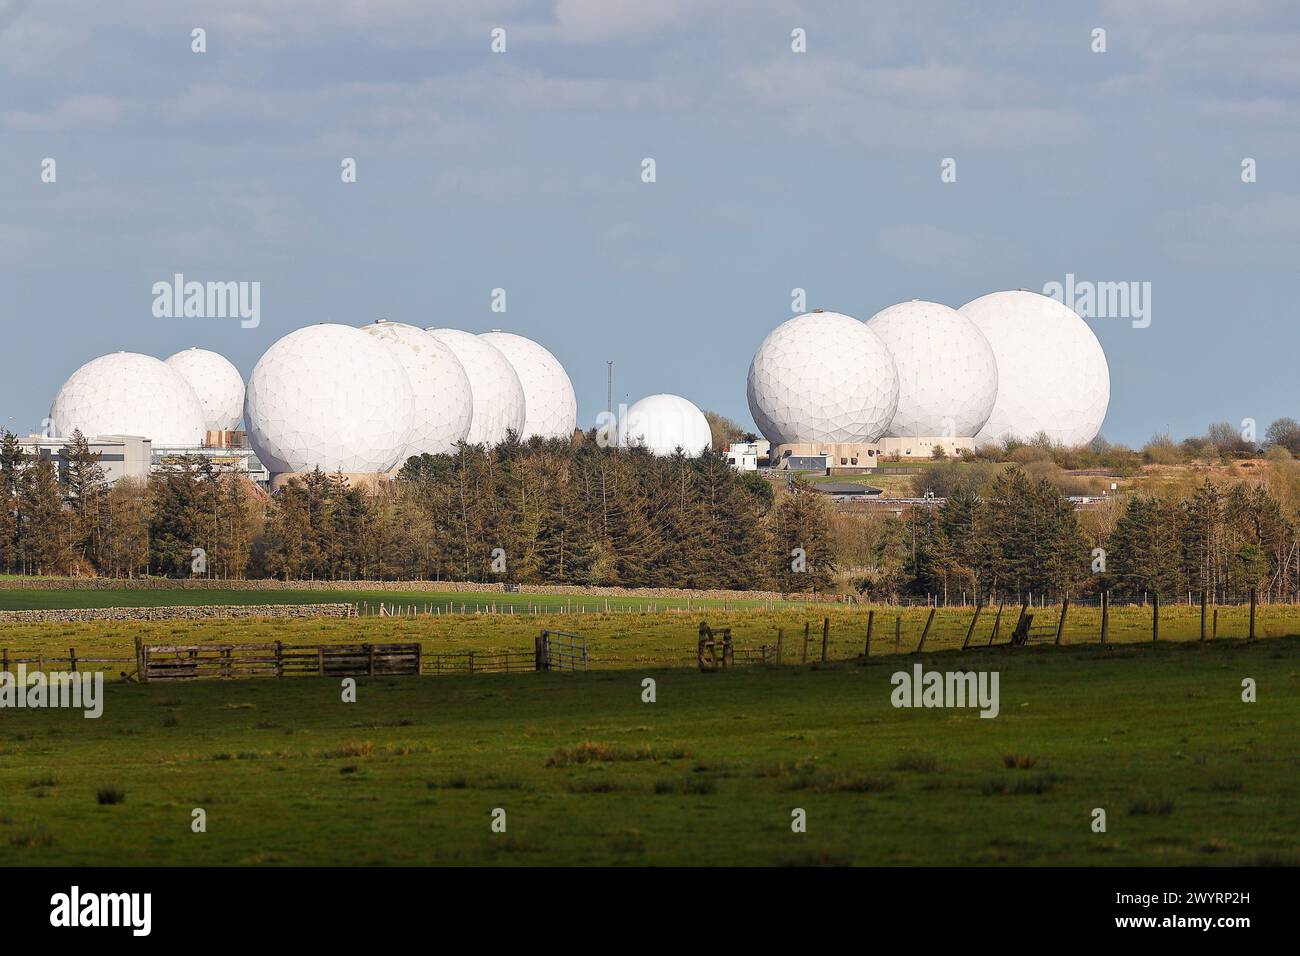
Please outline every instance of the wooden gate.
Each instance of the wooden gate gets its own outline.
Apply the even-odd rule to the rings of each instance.
[[[588,655],[585,637],[575,633],[549,630],[542,630],[535,642],[535,664],[536,670],[584,671],[588,670]]]

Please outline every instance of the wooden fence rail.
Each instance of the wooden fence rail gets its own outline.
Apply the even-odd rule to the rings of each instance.
[[[1014,647],[1045,642],[1057,646],[1097,642],[1111,644],[1111,601],[1104,591],[1089,620],[1079,621],[1080,613],[1072,614],[1074,599],[1066,598],[1058,605],[1035,606],[1023,601],[1013,625],[1003,629],[1004,605],[998,605],[990,627],[987,616],[981,621],[984,605],[970,605],[971,618],[962,624],[954,645],[951,635],[936,649],[964,651],[971,647]],[[812,621],[804,624],[802,642],[795,647],[796,654],[785,655],[786,628],[776,628],[774,644],[741,646],[733,632],[736,628],[712,629],[701,622],[701,656],[704,652],[704,635],[725,635],[726,663],[760,664],[809,663],[809,649],[812,638]],[[837,638],[832,633],[830,618],[822,618],[820,661],[872,656],[878,610],[882,616],[893,616],[893,652],[904,652],[904,614],[875,608],[869,609],[856,635]],[[1231,621],[1231,632],[1253,642],[1259,633],[1259,607],[1257,599],[1242,605],[1213,606],[1212,612],[1206,595],[1200,598],[1200,640],[1217,638]],[[910,634],[917,635],[913,653],[924,652],[935,628],[936,607],[930,606],[921,618],[912,617],[907,623]],[[1150,594],[1147,606],[1150,640],[1160,641],[1160,613],[1163,605],[1159,594]],[[835,648],[842,652],[838,658],[830,652]],[[874,654],[882,653],[878,642]]]

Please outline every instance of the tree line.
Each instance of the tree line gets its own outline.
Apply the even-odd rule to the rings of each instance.
[[[1266,600],[1300,592],[1300,537],[1294,516],[1300,506],[1300,470],[1280,449],[1266,464],[1279,481],[1219,487],[1207,481],[1176,496],[1126,495],[1081,518],[1056,482],[1036,476],[1030,465],[937,464],[931,482],[953,473],[942,507],[920,506],[884,519],[829,512],[825,497],[798,481],[779,493],[759,474],[734,472],[715,455],[656,457],[643,450],[601,448],[593,431],[569,441],[507,441],[493,448],[462,446],[455,454],[410,458],[395,479],[364,488],[319,471],[292,480],[273,497],[201,457],[185,458],[141,481],[125,479],[108,486],[98,459],[80,433],[71,438],[62,462],[27,455],[11,433],[0,439],[0,572],[21,574],[354,580],[407,580],[818,591],[836,588],[836,561],[866,567],[849,573],[856,588],[876,600],[929,595],[1011,599],[1113,590],[1118,596],[1208,594],[1230,600],[1255,587]]]
[[[600,448],[593,432],[570,441],[510,440],[492,448],[463,446],[454,454],[411,458],[392,482],[377,481],[372,489],[349,485],[343,476],[316,472],[292,480],[270,497],[242,477],[221,472],[202,456],[183,458],[143,482],[124,479],[108,486],[98,459],[79,432],[71,437],[61,468],[49,457],[28,458],[13,435],[0,435],[0,492],[9,506],[0,510],[0,570],[28,574],[361,580],[405,579],[689,588],[824,590],[832,581],[827,507],[822,496],[799,484],[778,498],[769,482],[755,473],[738,474],[714,455],[656,457],[641,449]]]
[[[925,595],[951,598],[958,592],[973,599],[1019,601],[1031,595],[1053,598],[1108,590],[1126,598],[1157,593],[1168,599],[1205,591],[1211,599],[1239,600],[1254,587],[1267,601],[1300,592],[1300,535],[1279,501],[1265,486],[1241,483],[1224,490],[1205,480],[1190,496],[1168,499],[1139,494],[1124,499],[1112,528],[1085,530],[1071,502],[1049,480],[1036,480],[1016,465],[999,472],[979,491],[957,487],[939,508],[919,506],[886,520],[875,545],[874,566],[858,580],[858,589],[878,599]]]

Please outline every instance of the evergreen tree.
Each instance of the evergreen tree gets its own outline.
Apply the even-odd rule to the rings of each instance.
[[[825,589],[830,583],[835,569],[830,556],[827,508],[824,497],[801,481],[796,481],[793,491],[782,498],[775,508],[773,536],[774,549],[773,578],[782,592],[817,591]]]
[[[1130,597],[1145,593],[1157,593],[1167,598],[1178,595],[1183,589],[1180,515],[1177,508],[1166,505],[1153,497],[1138,495],[1130,499],[1113,532],[1106,547],[1108,571],[1117,588]]]
[[[41,574],[59,574],[67,570],[69,553],[66,542],[69,536],[68,520],[63,511],[62,495],[55,466],[49,456],[40,455],[20,473],[18,484],[18,509],[17,514],[20,563],[26,573]]]
[[[21,559],[19,536],[19,498],[20,478],[26,456],[15,434],[6,430],[0,433],[0,572],[19,570]]]
[[[68,441],[62,478],[64,502],[72,518],[68,543],[69,549],[81,565],[88,567],[98,565],[103,542],[103,524],[107,516],[105,512],[107,487],[99,453],[91,451],[87,440],[78,428]]]

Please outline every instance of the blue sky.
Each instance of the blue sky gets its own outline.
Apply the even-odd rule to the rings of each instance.
[[[548,345],[571,373],[585,428],[605,406],[605,360],[616,361],[616,402],[668,390],[749,424],[744,377],[755,346],[790,313],[791,289],[806,288],[809,308],[837,309],[864,319],[896,301],[923,297],[957,306],[988,291],[1078,279],[1152,283],[1151,325],[1140,329],[1123,317],[1090,320],[1111,362],[1112,397],[1103,435],[1137,445],[1156,432],[1201,433],[1211,421],[1300,417],[1296,316],[1290,286],[1300,254],[1300,7],[1292,2],[1001,3],[550,0],[546,2],[144,0],[95,5],[69,0],[0,0],[0,426],[26,432],[38,424],[63,379],[86,360],[119,348],[164,356],[191,344],[222,351],[246,374],[274,339],[307,323],[388,320],[520,332]],[[246,330],[234,319],[155,319],[150,287],[179,271],[196,280],[261,282],[262,324]],[[342,158],[357,159],[358,183],[340,182]],[[190,52],[192,28],[206,28],[208,53]],[[492,28],[505,28],[507,53],[489,51]],[[40,182],[43,158],[57,160],[57,183]],[[956,159],[957,182],[940,182],[940,162]],[[642,158],[656,159],[657,182],[641,182]],[[807,31],[807,53],[791,52],[792,29]],[[507,313],[489,310],[496,287],[507,290]],[[1258,182],[1241,182],[1244,157],[1256,160]],[[1106,29],[1106,53],[1091,52],[1093,29]]]

